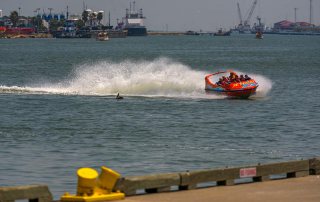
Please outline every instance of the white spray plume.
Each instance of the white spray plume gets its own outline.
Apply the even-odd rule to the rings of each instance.
[[[208,72],[193,70],[188,66],[171,60],[167,58],[160,58],[152,61],[134,61],[128,60],[118,63],[107,61],[102,61],[91,64],[83,64],[75,69],[72,76],[67,80],[56,83],[44,83],[25,87],[11,86],[13,87],[0,86],[0,92],[9,93],[57,94],[101,95],[114,95],[119,92],[120,94],[128,96],[155,96],[174,97],[193,98],[216,99],[221,98],[221,96],[210,95],[206,95],[204,89],[204,76],[213,72]],[[265,96],[272,89],[272,82],[266,77],[259,75],[251,75],[259,84],[257,95],[258,97]]]

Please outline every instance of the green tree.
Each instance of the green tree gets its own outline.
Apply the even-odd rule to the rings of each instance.
[[[103,18],[103,14],[104,13],[100,12],[97,14],[97,18],[99,23],[100,25],[100,23]]]
[[[38,17],[32,17],[31,23],[32,23],[34,27],[36,27],[38,31],[40,30],[44,30],[45,29],[43,25],[43,23],[41,17],[37,16]]]
[[[80,19],[80,21],[79,19],[76,23],[76,27],[80,29],[85,26],[85,25],[84,21]]]
[[[19,16],[17,11],[13,11],[11,12],[9,17],[14,27],[16,27],[19,19]]]
[[[82,19],[85,24],[88,20],[89,14],[87,11],[83,11],[82,15]]]
[[[52,19],[51,21],[50,19],[49,25],[50,31],[56,31],[60,25],[59,21],[56,19]]]
[[[49,23],[50,32],[51,31],[57,31],[59,28],[64,26],[65,22],[65,20],[59,20],[59,21],[56,19],[52,19]]]

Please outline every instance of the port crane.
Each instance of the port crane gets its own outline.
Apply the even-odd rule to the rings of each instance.
[[[240,21],[239,28],[249,27],[250,29],[250,20],[254,11],[255,7],[256,7],[257,3],[258,0],[254,0],[253,3],[247,13],[249,13],[245,16],[247,16],[245,20],[243,21],[242,15],[241,12],[239,3],[237,3],[238,11],[239,19]]]

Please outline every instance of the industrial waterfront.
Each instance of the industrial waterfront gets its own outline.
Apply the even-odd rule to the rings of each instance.
[[[213,38],[209,36],[198,37],[176,36],[127,37],[125,41],[120,38],[104,43],[89,39],[44,39],[0,40],[1,50],[0,100],[1,106],[0,125],[1,145],[0,159],[3,163],[0,169],[1,186],[29,184],[48,184],[56,199],[67,191],[71,193],[75,190],[75,171],[80,167],[88,167],[99,168],[102,164],[114,169],[125,176],[180,171],[228,166],[234,166],[290,160],[319,156],[318,146],[319,116],[319,84],[316,80],[319,72],[319,48],[320,38],[307,36],[291,36],[271,35],[263,40],[256,40],[250,35]],[[257,97],[249,100],[231,100],[204,93],[204,78],[206,74],[227,69],[232,69],[254,75],[259,85]],[[125,98],[121,102],[114,99],[118,92]]]
[[[9,11],[10,15],[3,15],[4,10],[0,10],[0,38],[46,38],[50,37],[59,38],[95,38],[99,32],[105,32],[109,34],[110,38],[123,38],[127,36],[147,36],[148,29],[145,25],[145,21],[146,17],[143,13],[143,9],[136,6],[136,1],[131,1],[127,8],[123,8],[123,16],[118,18],[114,25],[111,24],[111,17],[110,10],[108,13],[102,10],[96,10],[90,9],[84,2],[81,14],[71,14],[67,6],[64,12],[54,13],[52,8],[48,8],[49,13],[45,9],[37,8],[34,11],[35,16],[25,16],[21,15],[21,9],[19,6],[19,10]],[[168,31],[168,23],[165,30],[149,30],[150,35],[179,35],[183,34],[190,35],[205,35],[228,36],[232,33],[245,34],[255,34],[259,32],[266,34],[297,35],[320,35],[320,27],[314,21],[314,11],[313,0],[309,0],[309,22],[301,21],[298,17],[298,8],[293,7],[294,13],[294,19],[285,19],[278,22],[273,22],[271,27],[266,25],[264,17],[255,12],[259,0],[254,0],[248,9],[243,9],[238,1],[237,5],[238,23],[235,25],[229,25],[228,28],[222,26],[217,33],[214,30],[204,31],[200,28],[200,30],[192,30]]]

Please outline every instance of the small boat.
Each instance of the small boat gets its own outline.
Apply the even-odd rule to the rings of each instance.
[[[96,40],[101,41],[108,41],[109,39],[107,32],[99,32],[97,35]]]
[[[224,31],[221,29],[219,29],[217,33],[216,31],[214,34],[214,36],[230,36],[231,35],[231,31]]]
[[[256,31],[256,39],[263,39],[263,35],[262,32],[258,31],[257,33]]]
[[[120,99],[124,99],[122,98],[124,97],[120,96],[119,92],[116,96],[116,99],[119,100]]]
[[[197,33],[199,32],[188,30],[190,31],[185,32],[185,35],[200,35],[200,33]]]
[[[256,93],[256,89],[258,88],[258,84],[255,80],[248,77],[245,80],[236,82],[237,81],[231,82],[220,83],[212,80],[216,80],[220,77],[226,77],[228,73],[236,75],[236,73],[228,70],[228,71],[217,72],[212,74],[206,75],[205,78],[205,89],[207,93],[212,92],[216,94],[224,95],[231,98],[240,98],[244,99],[248,98]]]

